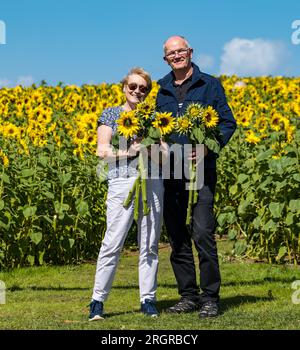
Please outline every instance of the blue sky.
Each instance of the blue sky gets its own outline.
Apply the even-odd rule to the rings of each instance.
[[[293,44],[291,38],[294,31],[292,22],[300,18],[300,0],[277,1],[265,0],[240,1],[234,0],[117,0],[111,1],[89,0],[0,0],[0,22],[6,26],[5,44],[0,44],[0,86],[13,86],[19,83],[24,84],[38,83],[43,79],[53,86],[61,81],[67,84],[75,84],[80,85],[84,83],[118,82],[132,66],[142,66],[151,73],[153,79],[158,79],[169,72],[169,68],[162,59],[163,54],[162,47],[164,40],[171,35],[178,34],[186,36],[194,50],[194,62],[200,65],[200,69],[210,74],[266,75],[300,76],[300,45]]]

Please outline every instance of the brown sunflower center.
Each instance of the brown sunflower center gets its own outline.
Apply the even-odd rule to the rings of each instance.
[[[169,124],[169,120],[166,118],[161,118],[160,123],[160,125],[164,127],[168,125]]]
[[[132,122],[130,118],[126,118],[124,121],[124,126],[127,127],[131,127],[132,126]]]

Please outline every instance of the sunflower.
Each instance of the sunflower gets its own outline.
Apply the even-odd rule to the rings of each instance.
[[[202,117],[202,120],[204,124],[207,128],[212,128],[216,126],[217,126],[218,120],[219,120],[218,113],[210,106],[208,106],[205,110]]]
[[[204,111],[204,107],[199,104],[195,103],[192,103],[187,107],[186,112],[187,117],[193,120],[197,118],[202,118],[203,115],[205,110]]]
[[[0,159],[3,164],[4,167],[7,167],[9,164],[9,160],[8,158],[2,150],[0,148]]]
[[[170,111],[169,113],[165,112],[161,113],[162,112],[157,112],[155,116],[155,120],[151,123],[154,127],[159,129],[162,135],[165,135],[171,133],[175,126],[175,120],[172,116],[172,114]]]
[[[20,135],[20,131],[18,127],[11,123],[7,123],[7,124],[3,126],[3,130],[2,131],[4,136],[10,138],[18,138]]]
[[[139,121],[137,117],[135,115],[135,111],[129,111],[127,112],[125,111],[121,113],[120,117],[117,121],[118,127],[118,132],[127,139],[133,137],[139,130]]]
[[[83,145],[87,143],[87,135],[84,129],[76,129],[73,136],[73,143],[79,146]]]
[[[261,133],[262,133],[266,130],[268,125],[267,120],[265,115],[263,114],[262,116],[258,117],[256,121],[255,122],[255,128]]]
[[[276,112],[271,116],[270,124],[272,129],[276,131],[286,130],[285,129],[286,124],[288,124],[288,120],[280,114]]]
[[[136,110],[139,115],[141,115],[142,118],[146,120],[149,119],[154,112],[155,110],[155,102],[153,101],[147,102],[149,101],[143,101],[137,105],[137,109]]]
[[[191,129],[193,125],[191,121],[188,117],[184,116],[177,118],[176,124],[175,128],[178,133],[183,134],[187,134]]]
[[[247,135],[245,139],[248,143],[255,144],[255,145],[260,142],[261,139],[255,135],[255,134],[252,130],[248,130],[246,133],[246,135]]]

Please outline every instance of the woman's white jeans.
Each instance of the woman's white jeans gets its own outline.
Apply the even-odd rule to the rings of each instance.
[[[98,258],[95,278],[95,282],[92,299],[104,302],[106,300],[111,289],[117,266],[124,243],[129,230],[133,222],[134,210],[134,199],[127,209],[123,208],[123,203],[134,183],[136,177],[125,178],[119,177],[108,181],[107,206],[107,229],[100,250]],[[162,179],[147,179],[147,199],[150,212],[147,216],[142,214],[142,202],[140,201],[139,209],[138,232],[139,258],[139,283],[140,299],[142,303],[145,299],[156,300],[158,261],[158,243],[161,231],[163,210],[163,193],[164,191]]]

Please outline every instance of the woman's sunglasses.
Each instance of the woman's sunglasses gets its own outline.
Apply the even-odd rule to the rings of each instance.
[[[139,85],[135,83],[131,83],[127,85],[129,89],[129,90],[134,91],[138,88],[139,88],[139,91],[144,94],[146,93],[148,89],[147,87],[143,85]]]

